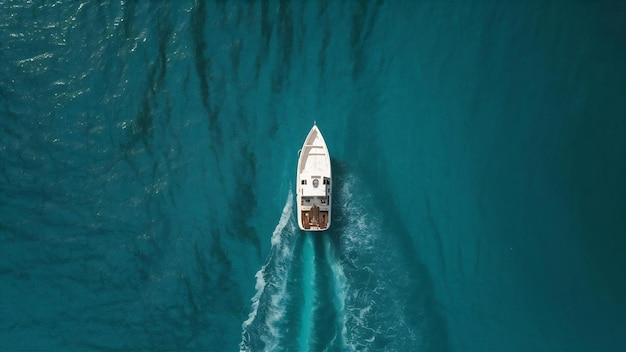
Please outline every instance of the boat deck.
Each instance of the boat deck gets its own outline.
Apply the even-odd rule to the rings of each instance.
[[[328,226],[329,212],[321,210],[317,207],[313,207],[309,210],[301,210],[302,227],[306,230],[325,230]]]
[[[328,229],[331,224],[331,163],[330,156],[325,141],[315,123],[306,138],[302,148],[299,152],[297,175],[297,184],[296,188],[298,225],[301,230],[310,231],[323,231]]]

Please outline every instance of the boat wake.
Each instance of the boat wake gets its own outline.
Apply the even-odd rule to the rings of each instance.
[[[382,220],[382,213],[377,215],[372,196],[363,191],[357,179],[351,175],[337,182],[334,225],[327,233],[318,234],[298,231],[294,213],[294,195],[290,193],[283,209],[281,217],[272,235],[270,254],[256,275],[256,292],[252,300],[252,308],[247,320],[242,325],[241,351],[311,350],[330,351],[416,350],[422,347],[420,317],[424,315],[422,298],[415,288],[416,279],[396,248],[398,244],[392,240],[394,230],[386,226]]]
[[[342,180],[337,198],[341,212],[338,219],[338,260],[332,266],[335,272],[336,280],[339,284],[338,294],[342,296],[341,316],[343,320],[343,338],[347,350],[369,351],[367,350],[415,350],[422,346],[421,337],[418,331],[420,323],[416,321],[423,313],[420,295],[410,288],[416,280],[411,278],[411,272],[403,265],[404,261],[397,253],[393,239],[393,230],[387,227],[382,220],[382,213],[377,215],[371,195],[354,189],[360,186],[356,177],[349,176]]]
[[[252,299],[252,310],[247,319],[242,325],[242,340],[240,344],[240,351],[258,351],[262,350],[271,351],[277,350],[280,337],[280,328],[279,323],[286,313],[287,285],[295,241],[296,226],[293,214],[294,199],[292,191],[290,191],[280,219],[272,234],[270,254],[261,268],[256,274],[256,293]]]

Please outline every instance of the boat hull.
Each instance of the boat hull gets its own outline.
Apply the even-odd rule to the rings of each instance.
[[[332,200],[331,196],[332,184],[330,155],[324,139],[316,125],[314,125],[307,136],[299,155],[296,185],[296,197],[298,224],[301,230],[310,231],[325,231],[331,226],[331,204]]]

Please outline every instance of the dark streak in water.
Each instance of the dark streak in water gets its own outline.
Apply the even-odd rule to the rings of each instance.
[[[186,322],[188,326],[183,330],[188,334],[187,338],[189,342],[188,349],[199,343],[195,340],[201,340],[207,331],[214,331],[223,328],[218,319],[225,313],[239,317],[241,313],[239,308],[242,303],[239,286],[232,278],[232,264],[222,245],[219,232],[215,230],[210,234],[206,234],[211,237],[209,248],[205,248],[205,244],[197,243],[193,244],[193,254],[195,263],[189,276],[183,279],[186,295],[184,300],[186,307],[182,323]],[[223,341],[213,341],[215,349],[224,349]],[[214,289],[220,286],[220,290]]]
[[[203,35],[204,35],[205,17],[204,1],[198,0],[191,12],[191,25],[196,67],[199,83],[202,104],[207,112],[210,112],[209,98],[210,96],[208,79],[210,77],[211,59],[205,58],[204,53],[206,46]]]
[[[158,87],[162,88],[167,71],[167,65],[168,61],[167,56],[167,45],[172,35],[173,30],[167,14],[162,11],[158,11],[159,16],[157,24],[158,34],[158,59],[157,63],[159,64],[158,70],[158,74],[156,82]]]
[[[217,82],[219,86],[212,90],[211,89],[210,83],[214,81],[214,75],[211,58],[206,56],[207,46],[205,38],[207,15],[206,0],[196,0],[190,14],[190,23],[194,54],[194,58],[199,82],[200,98],[202,105],[207,113],[211,144],[210,143],[211,150],[216,160],[223,156],[223,145],[221,127],[217,124],[221,109],[220,105],[216,103],[212,104],[211,100],[215,99],[211,92],[224,92],[225,78],[223,75]]]
[[[294,34],[293,15],[290,2],[286,0],[281,0],[278,12],[278,26],[277,31],[280,42],[279,56],[280,58],[274,68],[272,76],[272,91],[279,94],[288,79],[288,74],[291,69],[291,60],[294,41]]]
[[[367,4],[365,1],[361,1],[353,4],[352,25],[350,36],[350,41],[353,52],[353,60],[354,60],[352,73],[353,79],[360,77],[363,69],[364,63],[362,38],[361,37],[363,31],[364,21],[367,11]]]
[[[233,173],[236,178],[236,193],[230,202],[230,206],[234,231],[231,232],[240,240],[246,243],[253,245],[259,258],[261,258],[261,242],[255,228],[249,225],[246,221],[240,219],[247,219],[250,210],[257,206],[257,199],[255,193],[256,171],[257,167],[256,162],[257,158],[251,150],[250,144],[245,143],[241,143],[237,152],[238,159],[235,163]],[[243,112],[240,112],[238,120],[244,125],[241,128],[241,134],[249,134],[248,128],[245,123],[246,117]]]
[[[232,45],[231,43],[230,57],[231,55],[231,64],[234,78],[237,82],[239,79],[239,70],[241,62],[241,55],[243,48],[243,41],[240,39],[236,39]]]
[[[196,0],[193,7],[190,12],[190,23],[196,69],[199,81],[199,86],[201,98],[201,102],[210,119],[210,129],[215,125],[215,116],[212,111],[210,104],[210,96],[209,81],[211,77],[211,69],[212,63],[211,59],[205,56],[205,51],[207,47],[204,37],[206,22],[206,0]]]
[[[269,0],[262,0],[261,5],[261,34],[263,41],[263,52],[266,54],[271,40],[272,30],[271,24],[269,18]],[[266,55],[265,59],[267,59]]]
[[[367,41],[373,31],[378,10],[382,4],[381,0],[374,3],[374,8],[370,11],[368,7],[371,3],[370,1],[362,0],[354,4],[353,3],[352,26],[350,37],[350,41],[353,52],[353,57],[354,59],[352,75],[354,79],[361,77],[366,64],[366,60],[364,46],[367,45]]]
[[[327,50],[330,40],[330,31],[327,26],[324,30],[322,45],[319,52],[318,57],[318,66],[320,70],[320,76],[324,76],[326,71],[326,62]]]
[[[123,11],[123,23],[124,35],[126,39],[132,39],[132,29],[133,19],[135,15],[136,10],[137,0],[131,0],[122,3]]]
[[[154,131],[155,118],[163,117],[166,124],[169,120],[169,108],[170,100],[168,95],[162,97],[166,93],[165,86],[165,78],[167,71],[167,46],[172,34],[172,28],[166,13],[157,8],[154,11],[156,19],[157,35],[157,55],[154,60],[148,59],[148,75],[144,89],[136,120],[131,126],[128,144],[122,146],[123,153],[127,155],[133,149],[136,142],[141,141],[145,147],[148,154],[152,157],[154,151],[151,142]],[[165,116],[155,116],[158,114],[157,109],[162,99],[165,99]]]
[[[320,76],[324,77],[326,70],[326,63],[327,49],[330,42],[330,38],[331,32],[329,28],[329,23],[324,23],[324,31],[322,39],[322,44],[318,53],[318,66],[320,70]],[[329,0],[320,1],[317,16],[318,23],[322,21],[326,15],[327,9],[329,5]]]

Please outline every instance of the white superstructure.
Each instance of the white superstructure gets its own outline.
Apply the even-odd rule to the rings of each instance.
[[[296,191],[297,210],[298,224],[301,230],[312,231],[323,231],[329,229],[331,222],[331,163],[329,153],[324,138],[315,123],[306,138],[300,153],[298,161]]]

